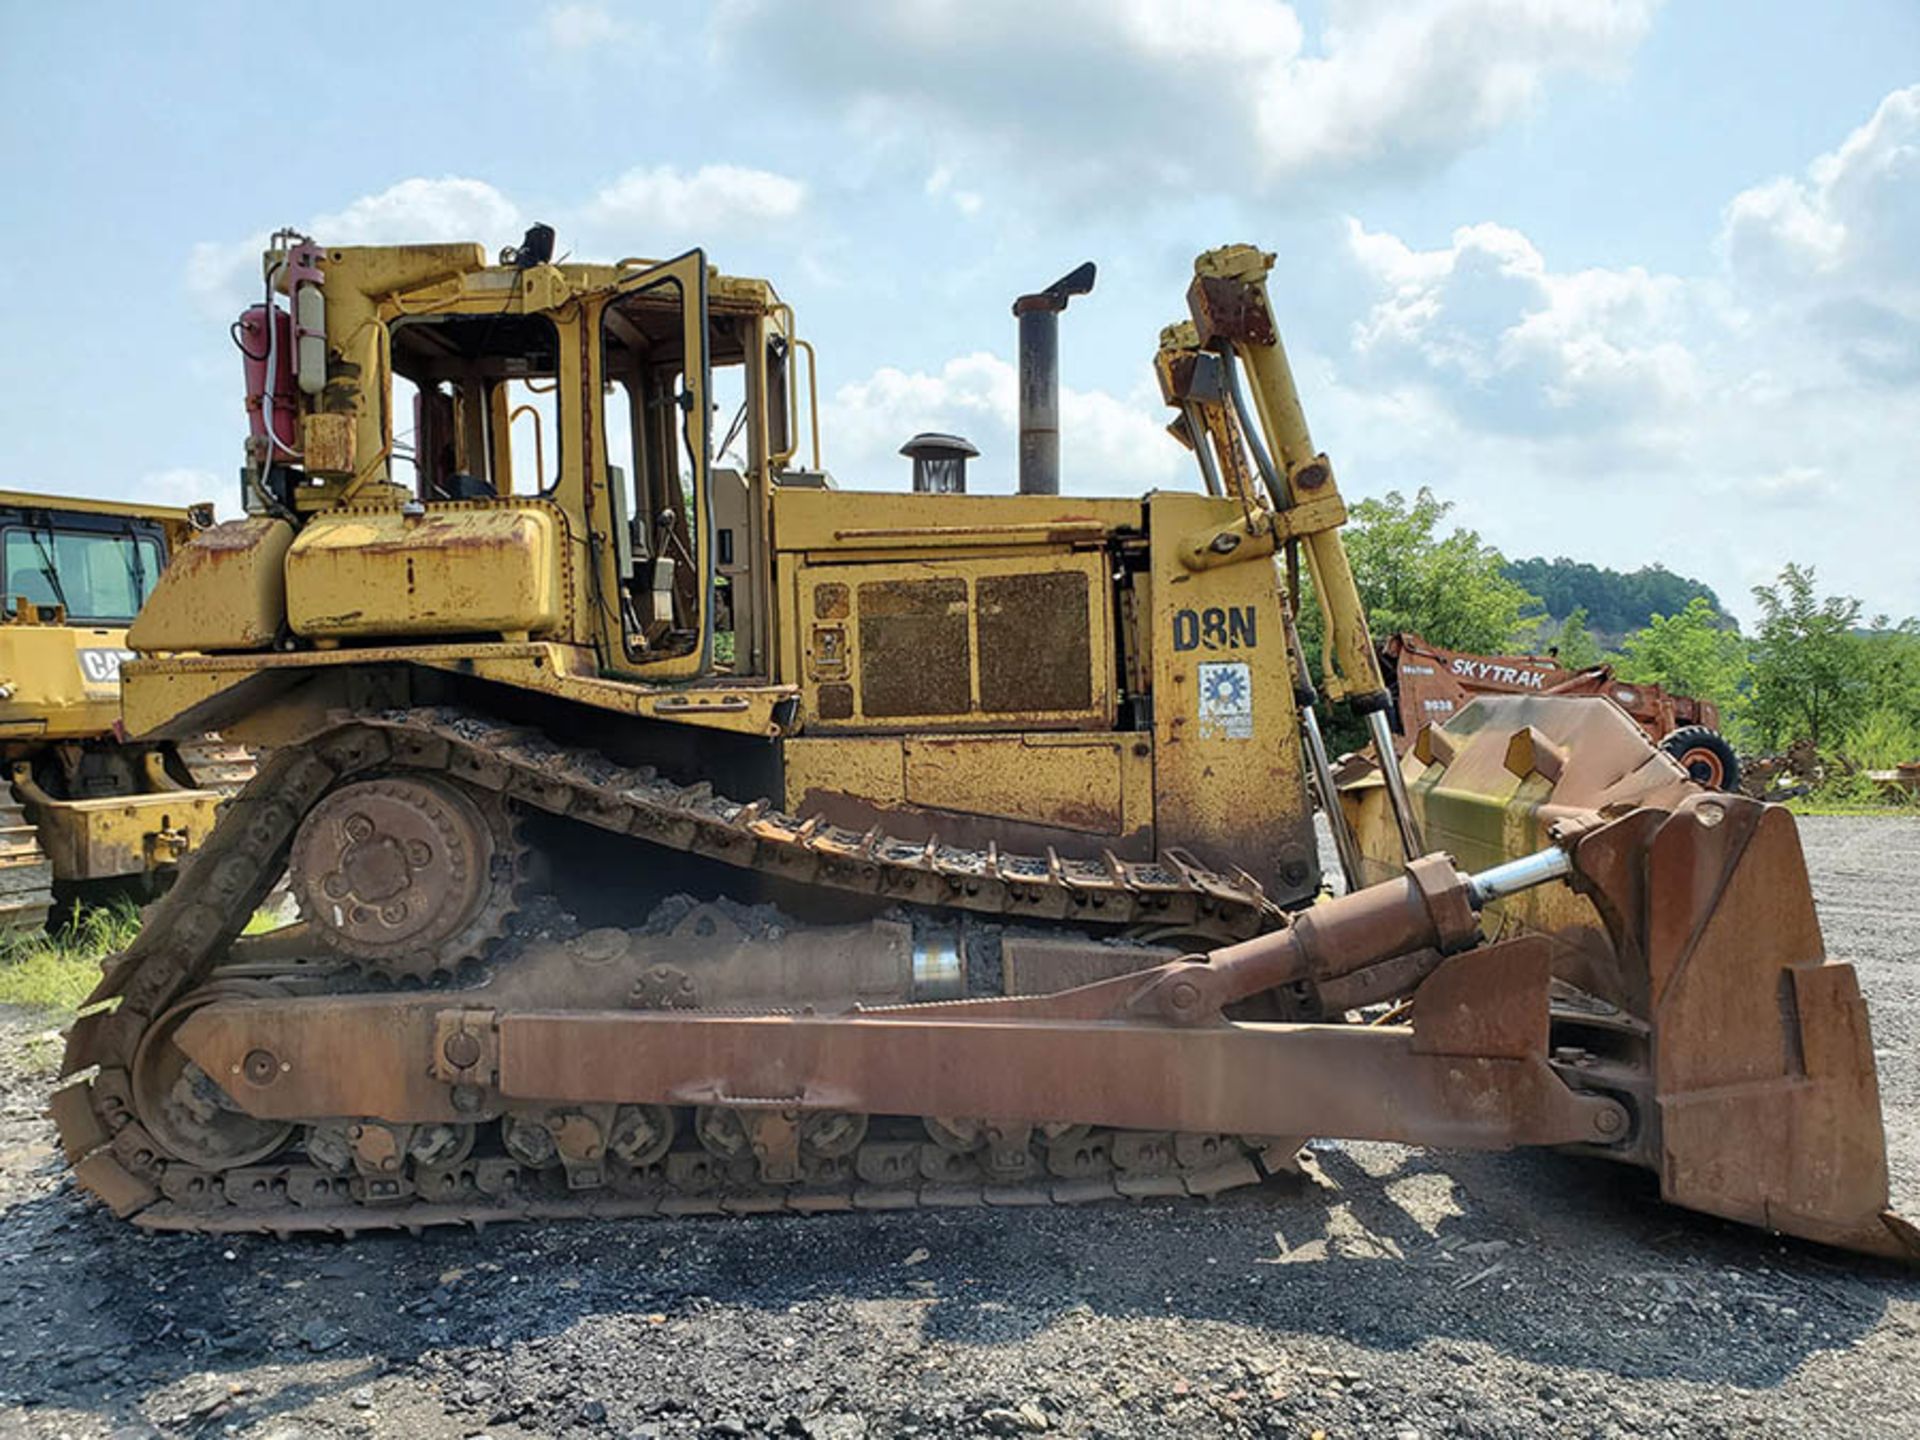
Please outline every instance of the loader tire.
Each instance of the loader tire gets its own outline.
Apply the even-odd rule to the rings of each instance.
[[[1739,789],[1740,765],[1734,749],[1720,733],[1709,727],[1696,725],[1677,728],[1661,740],[1659,748],[1678,762],[1694,781],[1714,790],[1733,792]]]

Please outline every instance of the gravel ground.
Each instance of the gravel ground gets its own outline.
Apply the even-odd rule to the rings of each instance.
[[[1663,1207],[1639,1173],[1547,1155],[1467,1156],[1361,1144],[1320,1148],[1307,1178],[1198,1204],[533,1227],[335,1242],[145,1236],[81,1202],[59,1171],[41,1106],[54,1045],[44,1020],[14,1011],[0,1025],[0,1434],[36,1436],[383,1436],[451,1440],[477,1435],[866,1437],[978,1435],[1151,1436],[1913,1435],[1920,1410],[1920,1279]],[[1920,821],[1816,818],[1803,825],[1829,945],[1859,965],[1874,1014],[1898,1205],[1920,1214]]]

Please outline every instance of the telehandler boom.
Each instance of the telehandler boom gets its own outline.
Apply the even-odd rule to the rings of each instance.
[[[285,232],[266,258],[263,296],[238,325],[248,379],[247,517],[204,534],[166,576],[131,632],[126,724],[159,737],[217,728],[271,754],[75,1024],[54,1109],[77,1178],[118,1213],[157,1229],[342,1231],[527,1217],[1019,1204],[1220,1191],[1285,1167],[1310,1134],[1465,1147],[1562,1146],[1650,1168],[1676,1203],[1879,1255],[1912,1255],[1915,1232],[1891,1214],[1867,1021],[1850,966],[1825,960],[1790,816],[1734,796],[1707,795],[1604,703],[1479,701],[1399,766],[1335,786],[1291,612],[1303,566],[1325,613],[1325,690],[1365,715],[1389,758],[1385,688],[1338,533],[1345,511],[1330,463],[1312,446],[1267,301],[1268,255],[1235,246],[1199,257],[1186,319],[1163,332],[1156,368],[1205,492],[1090,499],[1058,494],[1056,323],[1092,267],[1021,299],[1021,494],[966,494],[967,441],[917,436],[914,494],[840,491],[823,472],[793,312],[766,282],[718,275],[697,251],[666,262],[554,264],[552,231],[538,226],[491,265],[477,245],[331,247]],[[279,935],[239,939],[248,915],[284,874],[305,918]],[[1325,899],[1312,826],[1315,795],[1329,812],[1352,894]],[[720,392],[739,406],[716,448],[711,422]]]

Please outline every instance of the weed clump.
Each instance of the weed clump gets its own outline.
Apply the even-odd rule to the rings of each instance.
[[[127,946],[140,929],[140,912],[130,901],[116,900],[97,905],[78,904],[60,928],[48,933],[16,934],[0,938],[0,1003],[64,1012],[75,1011],[99,981],[102,961]]]

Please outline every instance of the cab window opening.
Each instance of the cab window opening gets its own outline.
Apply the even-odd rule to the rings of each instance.
[[[560,332],[547,317],[497,314],[404,317],[392,325],[391,427],[394,465],[412,464],[414,493],[423,501],[477,500],[520,495],[552,496],[560,481],[562,437],[556,403]]]

